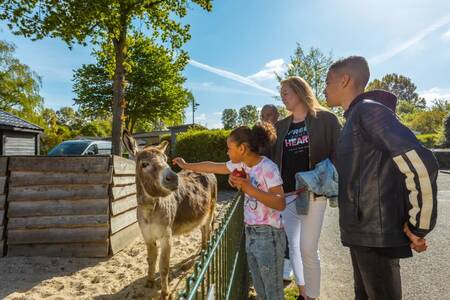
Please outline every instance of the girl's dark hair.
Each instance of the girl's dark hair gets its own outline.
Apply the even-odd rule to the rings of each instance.
[[[244,143],[247,144],[252,152],[259,154],[267,153],[268,149],[275,143],[277,137],[275,129],[271,123],[265,122],[257,122],[251,129],[247,126],[242,126],[235,129],[231,132],[230,137],[233,141],[240,145]]]

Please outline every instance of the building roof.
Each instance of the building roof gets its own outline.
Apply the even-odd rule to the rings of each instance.
[[[12,129],[17,128],[34,131],[43,131],[43,129],[42,128],[27,121],[2,110],[0,110],[0,127],[8,127]]]

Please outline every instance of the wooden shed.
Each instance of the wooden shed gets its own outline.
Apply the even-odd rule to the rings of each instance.
[[[135,162],[116,156],[72,157],[29,157],[8,157],[7,168],[8,172],[6,240],[7,256],[63,256],[86,257],[105,257],[116,253],[132,242],[140,233],[136,215],[137,206],[135,180]]]
[[[40,150],[40,135],[44,130],[38,126],[24,120],[7,112],[0,110],[0,152],[1,155],[38,155]]]

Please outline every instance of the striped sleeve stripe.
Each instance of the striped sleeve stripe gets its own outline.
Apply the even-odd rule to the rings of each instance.
[[[407,189],[410,191],[409,196],[409,200],[412,207],[409,213],[410,218],[409,221],[413,226],[417,226],[417,215],[420,211],[418,199],[418,191],[416,188],[414,181],[414,173],[410,169],[405,159],[400,155],[393,158],[394,162],[396,163],[399,169],[406,177],[405,181]]]
[[[420,185],[420,189],[422,198],[422,205],[419,224],[419,228],[429,230],[431,221],[433,206],[433,196],[431,184],[430,176],[423,162],[420,158],[415,150],[412,150],[406,153],[407,156],[417,172]]]
[[[422,161],[415,150],[411,150],[405,154],[410,163],[411,167],[408,164],[404,157],[400,155],[393,158],[399,169],[406,177],[405,181],[407,189],[410,191],[409,198],[412,208],[409,212],[410,218],[410,222],[413,226],[417,226],[417,215],[420,211],[419,227],[417,228],[426,230],[430,229],[433,206],[433,198],[430,177],[426,168]],[[418,200],[419,190],[421,193],[422,206],[420,209]],[[417,174],[419,186],[417,188],[414,179],[415,174]]]

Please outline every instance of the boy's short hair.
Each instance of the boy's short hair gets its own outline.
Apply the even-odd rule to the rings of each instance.
[[[340,59],[335,62],[330,66],[329,70],[339,73],[344,72],[349,74],[352,78],[358,87],[365,88],[369,80],[370,76],[370,72],[369,67],[367,61],[364,57],[360,56],[348,56],[350,57]]]

